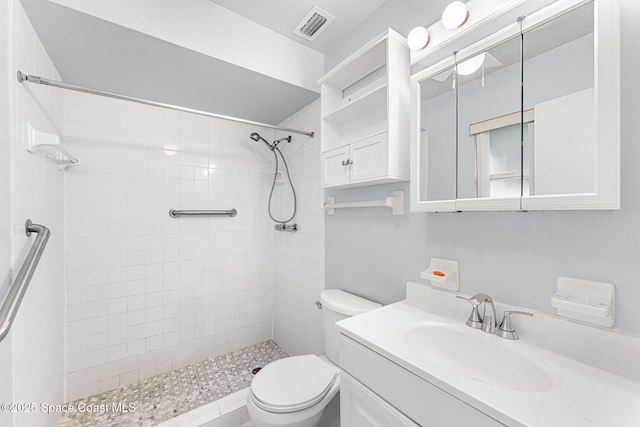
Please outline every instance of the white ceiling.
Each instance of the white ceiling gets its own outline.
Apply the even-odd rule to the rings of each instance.
[[[309,47],[319,52],[325,53],[331,46],[345,38],[372,13],[387,0],[250,0],[209,0],[274,31],[297,42]],[[337,18],[329,24],[315,40],[309,42],[293,34],[293,29],[314,5],[319,7]]]

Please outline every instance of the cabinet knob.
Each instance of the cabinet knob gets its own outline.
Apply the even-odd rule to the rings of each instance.
[[[352,164],[354,164],[352,163],[354,162],[349,159],[345,160],[343,160],[342,163],[343,166],[348,166]]]

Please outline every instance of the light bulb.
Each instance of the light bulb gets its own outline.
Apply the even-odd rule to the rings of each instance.
[[[469,17],[469,13],[465,5],[462,1],[454,1],[447,6],[444,11],[442,15],[442,25],[447,29],[455,29],[461,27],[467,21]]]
[[[407,38],[408,47],[412,50],[420,50],[426,47],[430,41],[430,37],[427,29],[421,26],[412,29]]]
[[[457,65],[457,74],[467,76],[472,74],[479,70],[484,63],[486,55],[486,53],[483,53],[464,61]]]

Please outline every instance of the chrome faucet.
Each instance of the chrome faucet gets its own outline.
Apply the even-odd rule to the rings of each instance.
[[[472,328],[481,330],[488,333],[494,333],[502,338],[510,340],[518,340],[519,336],[513,327],[510,316],[514,314],[527,316],[531,317],[534,314],[520,311],[505,311],[503,319],[499,327],[496,329],[496,316],[495,307],[492,299],[488,294],[480,293],[468,298],[461,296],[455,296],[468,302],[472,305],[472,311],[466,323],[466,325]],[[484,308],[482,318],[479,314],[478,308],[480,304],[484,304]]]
[[[492,299],[488,294],[480,293],[468,298],[461,296],[456,296],[456,298],[464,299],[472,305],[472,312],[466,323],[468,326],[476,329],[480,329],[485,332],[490,333],[494,333],[496,328],[496,316],[494,304]],[[484,304],[482,317],[479,316],[478,307],[480,304]]]

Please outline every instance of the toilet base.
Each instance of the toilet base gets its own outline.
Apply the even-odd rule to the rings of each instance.
[[[322,417],[317,427],[340,427],[340,396],[339,391],[329,404]]]

